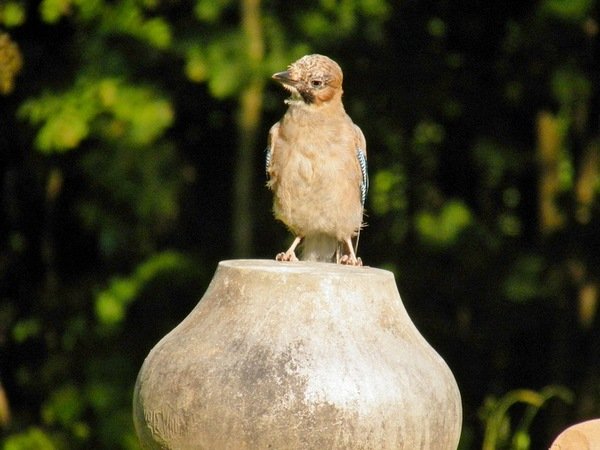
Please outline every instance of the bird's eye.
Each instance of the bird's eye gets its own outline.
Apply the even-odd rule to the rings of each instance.
[[[311,86],[317,88],[322,86],[323,82],[320,80],[311,80]]]

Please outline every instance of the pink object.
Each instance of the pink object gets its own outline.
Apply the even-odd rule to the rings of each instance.
[[[549,450],[600,450],[600,419],[594,419],[573,425],[562,432],[555,440]]]

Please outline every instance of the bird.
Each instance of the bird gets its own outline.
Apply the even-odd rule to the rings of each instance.
[[[301,260],[310,261],[332,262],[349,265],[362,266],[362,260],[356,255],[359,233],[363,227],[364,208],[368,187],[366,140],[360,128],[354,124],[344,108],[342,100],[343,72],[339,65],[329,57],[318,54],[306,55],[289,65],[287,70],[273,74],[272,78],[283,86],[291,95],[286,101],[287,109],[283,117],[270,128],[265,156],[266,164],[267,186],[273,193],[273,212],[276,219],[284,223],[295,237],[291,246],[284,252],[277,254],[276,261],[297,261],[296,248],[301,244]],[[351,240],[356,237],[356,247]]]

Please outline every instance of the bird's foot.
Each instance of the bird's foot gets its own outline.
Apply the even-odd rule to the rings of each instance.
[[[294,251],[289,251],[289,250],[286,252],[281,252],[277,254],[275,259],[278,261],[282,261],[293,262],[298,261],[298,259]]]
[[[299,245],[303,237],[297,236],[290,247],[286,252],[282,252],[277,254],[275,259],[278,261],[288,261],[292,262],[299,261],[295,254],[295,248]]]
[[[356,266],[358,267],[363,265],[361,258],[359,256],[358,258],[352,255],[344,255],[340,258],[339,263],[345,265]]]

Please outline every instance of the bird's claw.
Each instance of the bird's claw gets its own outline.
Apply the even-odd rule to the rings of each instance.
[[[343,255],[340,259],[339,263],[345,265],[355,266],[359,267],[363,265],[362,260],[360,257],[357,258],[350,255]]]
[[[281,252],[276,255],[275,259],[278,261],[282,261],[293,262],[298,261],[298,258],[296,256],[294,251],[288,251],[286,252]]]

